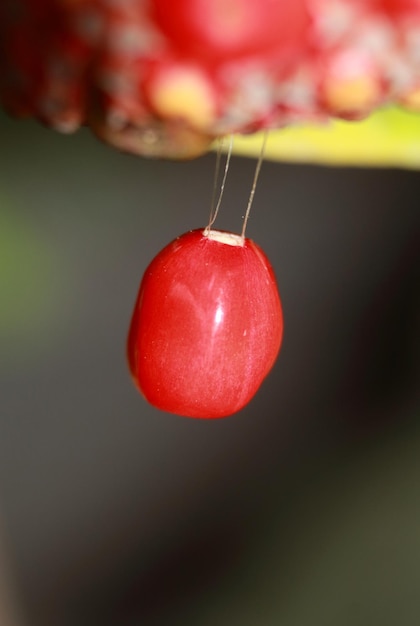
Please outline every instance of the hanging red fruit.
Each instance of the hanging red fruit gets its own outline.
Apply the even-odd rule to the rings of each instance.
[[[151,404],[164,411],[197,418],[218,418],[227,416],[240,410],[250,401],[273,366],[280,348],[283,330],[283,319],[280,299],[273,270],[265,254],[254,242],[234,234],[218,231],[195,230],[182,235],[167,246],[155,257],[144,274],[134,311],[128,339],[128,355],[131,372],[137,386]]]

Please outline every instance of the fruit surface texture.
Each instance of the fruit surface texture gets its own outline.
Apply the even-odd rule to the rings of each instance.
[[[265,254],[253,241],[222,231],[208,231],[200,229],[186,233],[169,244],[155,257],[144,274],[132,319],[128,341],[128,356],[131,372],[136,385],[151,404],[164,411],[194,418],[217,418],[227,416],[240,410],[250,401],[273,366],[280,348],[283,330],[283,318],[279,294],[273,270]]]
[[[85,124],[107,142],[123,150],[147,156],[190,158],[205,152],[215,138],[231,133],[246,133],[307,122],[323,122],[333,117],[357,121],[389,103],[401,104],[415,110],[420,110],[420,0],[19,0],[1,0],[0,5],[0,104],[14,116],[33,117],[60,131],[72,132]]]

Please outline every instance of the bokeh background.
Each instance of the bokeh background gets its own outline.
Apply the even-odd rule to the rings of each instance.
[[[117,153],[84,131],[67,138],[27,121],[15,122],[2,115],[0,121],[0,502],[3,585],[10,589],[18,616],[1,626],[174,626],[319,626],[417,626],[420,622],[420,452],[419,378],[420,362],[420,173],[414,171],[345,169],[264,162],[247,232],[269,255],[279,281],[285,316],[285,337],[280,359],[254,401],[241,413],[225,420],[199,421],[163,414],[148,406],[133,387],[124,361],[126,333],[141,275],[153,256],[175,236],[206,223],[210,207],[215,155],[184,163],[152,161]],[[253,159],[233,158],[217,227],[239,231],[255,168]]]

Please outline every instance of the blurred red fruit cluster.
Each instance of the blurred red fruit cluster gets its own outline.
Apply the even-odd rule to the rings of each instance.
[[[124,150],[146,155],[185,158],[202,153],[214,138],[228,133],[249,132],[264,128],[276,128],[302,121],[322,120],[331,116],[359,120],[387,102],[398,102],[413,108],[420,108],[420,0],[0,0],[0,103],[13,115],[35,117],[60,131],[71,132],[87,124],[104,140]]]

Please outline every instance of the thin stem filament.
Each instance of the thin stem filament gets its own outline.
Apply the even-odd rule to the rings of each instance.
[[[262,144],[260,153],[256,167],[254,178],[248,202],[247,208],[245,213],[241,235],[242,240],[246,239],[245,238],[245,233],[252,205],[260,172],[265,152],[269,131],[265,130]]]
[[[217,186],[219,175],[221,154],[223,147],[223,139],[219,144],[216,163],[214,183],[212,203],[209,222],[203,233],[207,236],[217,217],[221,204],[223,195],[233,149],[233,144],[234,140],[233,135],[230,134],[229,145],[226,158],[225,167],[218,200],[216,207],[214,207]]]

